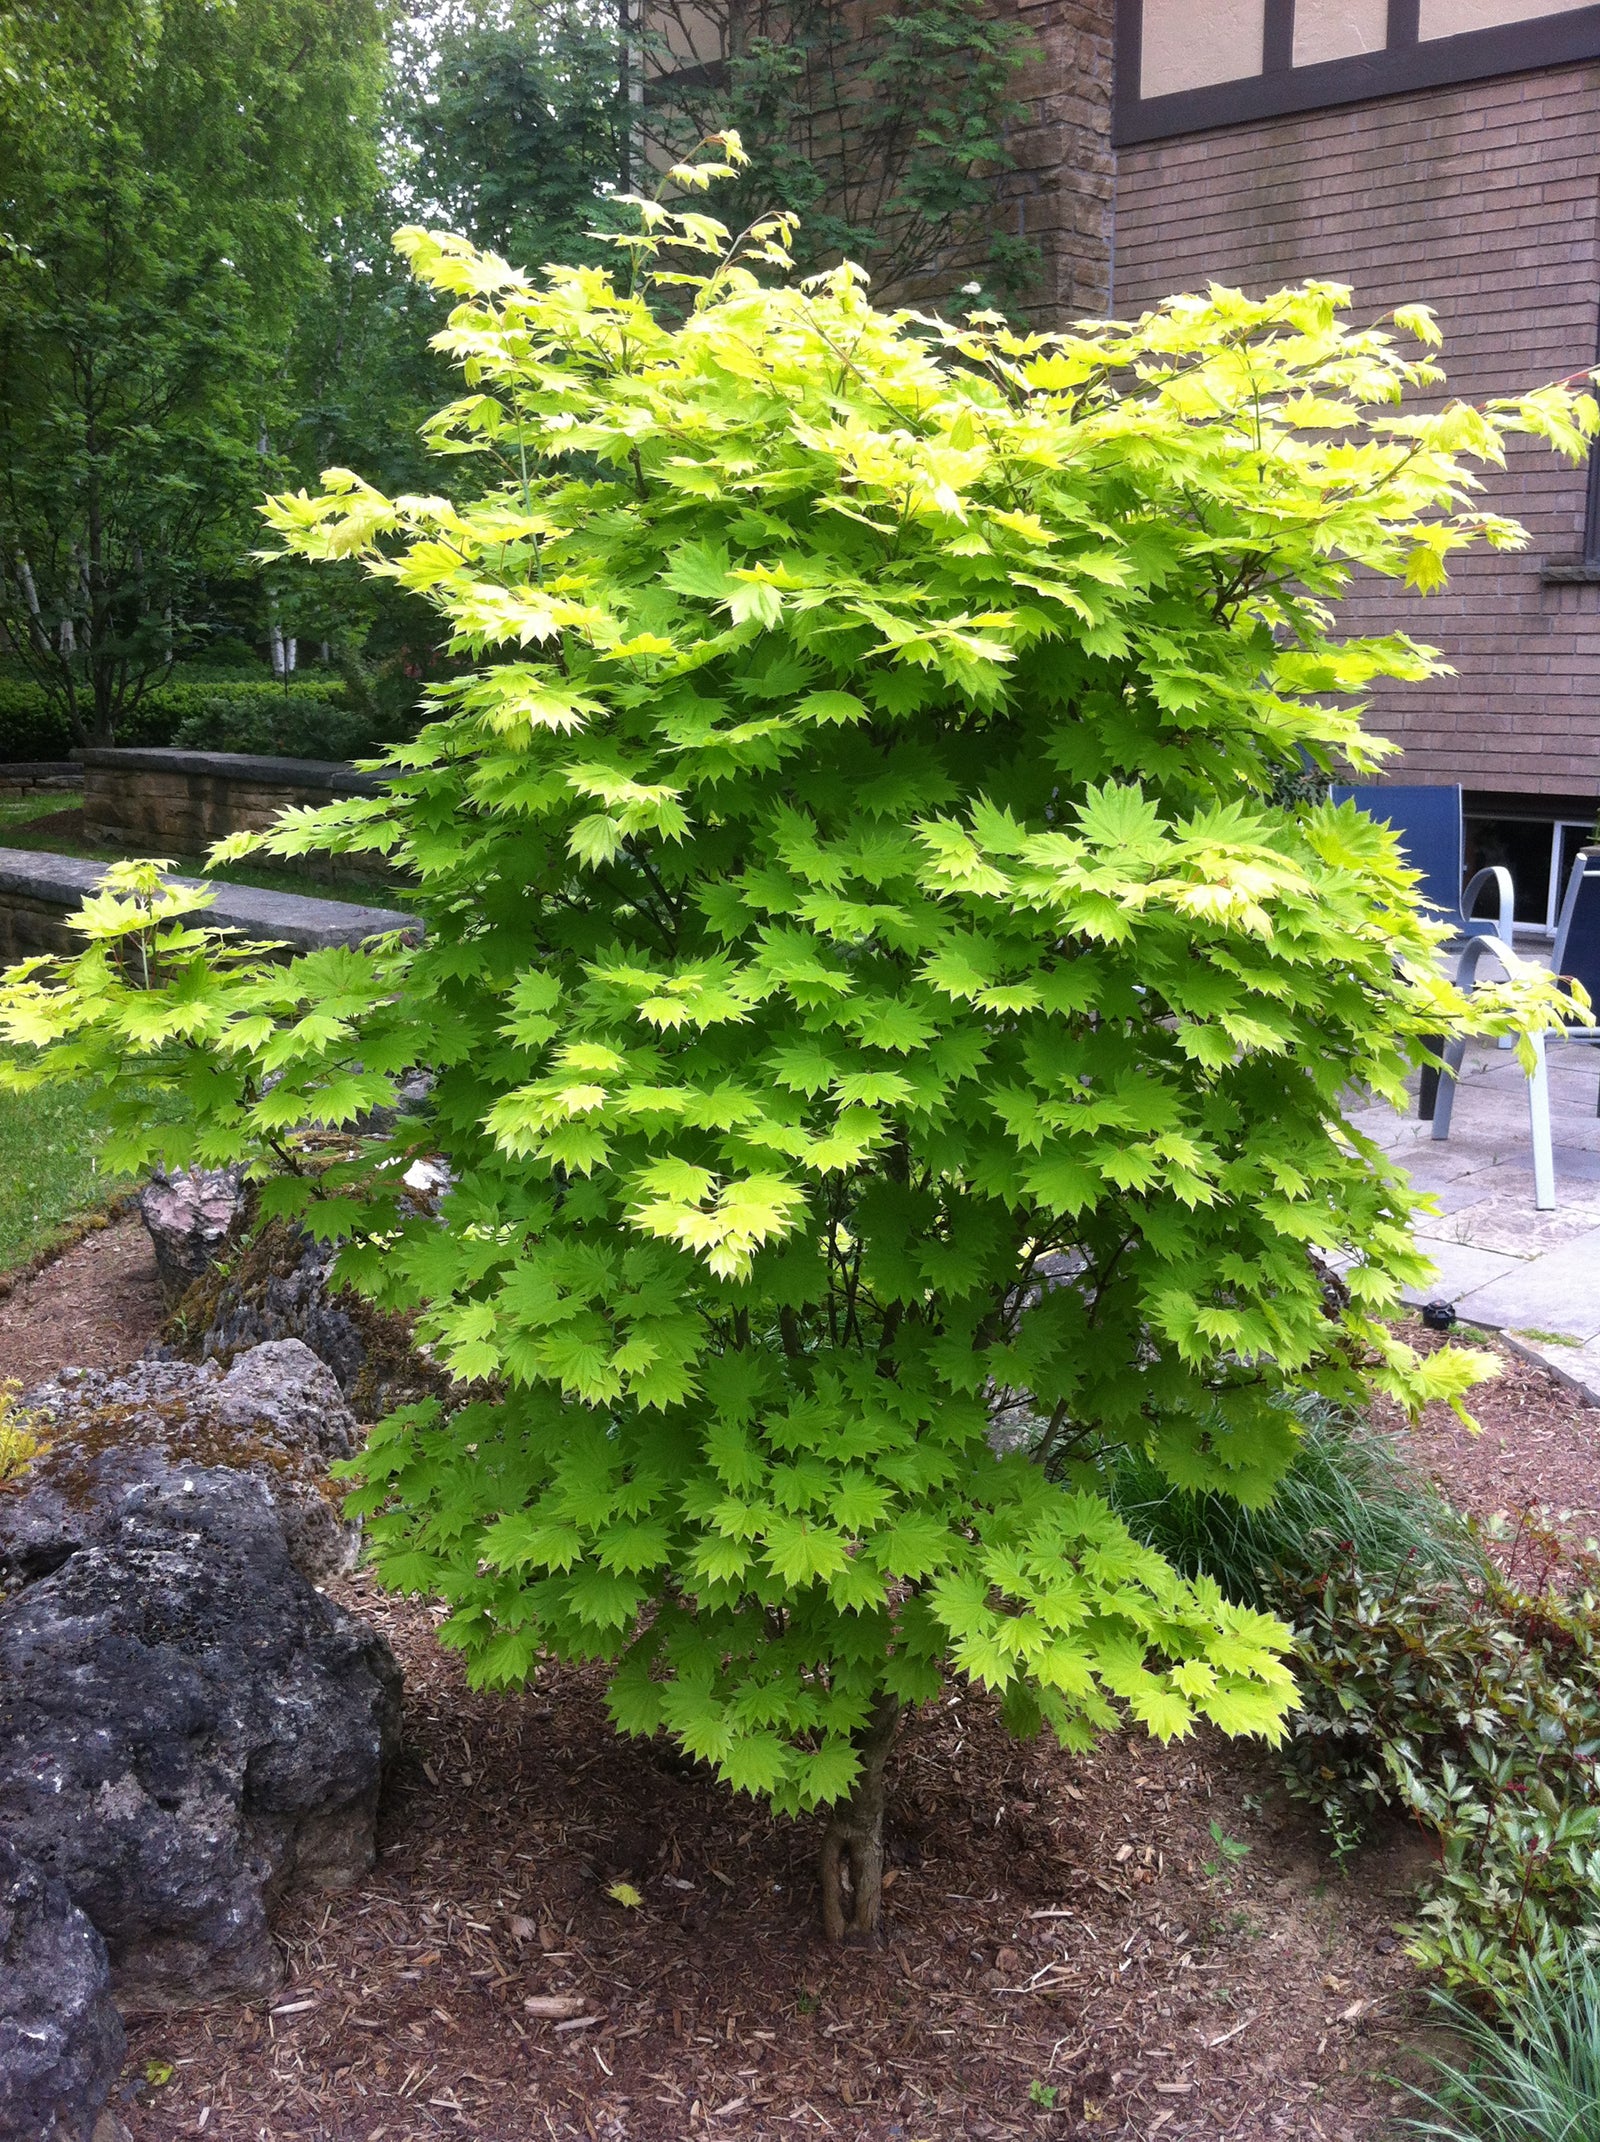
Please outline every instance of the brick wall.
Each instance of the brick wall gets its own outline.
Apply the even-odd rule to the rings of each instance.
[[[1353,283],[1357,318],[1379,317],[1399,302],[1425,300],[1440,316],[1451,390],[1474,399],[1564,375],[1594,363],[1600,284],[1597,178],[1600,66],[1588,64],[1505,80],[1433,91],[1121,150],[1116,177],[1114,310],[1124,316],[1171,290],[1222,280],[1259,292],[1314,274]],[[1454,565],[1450,590],[1425,602],[1368,581],[1347,606],[1353,630],[1401,627],[1443,650],[1458,674],[1424,686],[1391,687],[1374,695],[1371,727],[1405,745],[1397,778],[1459,780],[1472,789],[1600,796],[1600,585],[1545,585],[1542,562],[1574,557],[1582,545],[1586,476],[1538,448],[1516,445],[1506,474],[1490,472],[1484,502],[1523,521],[1532,540],[1523,554],[1473,554]]]
[[[1106,312],[1109,305],[1116,164],[1111,144],[1115,0],[996,0],[996,12],[1026,28],[1036,53],[1016,83],[1016,101],[1024,108],[1005,136],[1012,167],[996,179],[997,222],[933,263],[929,273],[905,289],[876,291],[879,301],[925,304],[949,315],[961,307],[961,284],[987,270],[990,241],[997,234],[1034,248],[1039,272],[1014,298],[1015,308],[1045,329]]]
[[[1114,0],[1020,0],[1016,16],[1032,33],[1039,55],[1020,87],[1027,115],[1011,132],[1008,145],[1016,167],[1001,181],[1001,212],[1007,231],[1036,245],[1044,258],[1040,285],[1028,291],[1026,309],[1044,326],[1058,326],[1076,317],[1104,314],[1109,306],[1115,175],[1110,129],[1113,78]]]

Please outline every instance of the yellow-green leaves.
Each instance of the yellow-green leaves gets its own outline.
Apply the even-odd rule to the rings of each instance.
[[[266,966],[211,939],[146,865],[126,872],[86,911],[83,955],[14,974],[0,995],[3,1032],[40,1053],[12,1076],[157,1080],[178,1121],[158,1135],[127,1105],[125,1150],[303,1169],[302,1134],[390,1103],[412,1064],[436,1075],[428,1108],[331,1170],[263,1181],[262,1196],[348,1238],[342,1272],[417,1324],[455,1395],[376,1431],[358,1491],[381,1573],[449,1603],[444,1633],[485,1683],[525,1678],[543,1649],[609,1662],[618,1726],[670,1734],[736,1786],[798,1811],[847,1793],[879,1697],[928,1701],[952,1673],[994,1691],[1015,1731],[1047,1727],[1070,1747],[1114,1724],[1276,1733],[1291,1699],[1282,1629],[1177,1576],[1071,1482],[1079,1453],[1134,1442],[1174,1485],[1263,1501],[1294,1454],[1293,1393],[1461,1402],[1479,1363],[1405,1348],[1381,1321],[1420,1274],[1404,1182],[1343,1118],[1352,1090],[1397,1094],[1430,1039],[1477,1025],[1522,1032],[1569,1015],[1547,978],[1520,972],[1468,1005],[1437,974],[1438,937],[1391,836],[1349,808],[1286,802],[1314,771],[1382,762],[1357,708],[1373,679],[1427,677],[1436,659],[1406,634],[1349,635],[1335,606],[1356,571],[1432,586],[1464,543],[1518,538],[1477,508],[1472,470],[1518,432],[1581,451],[1594,409],[1559,388],[1477,410],[1403,406],[1438,374],[1387,332],[1346,325],[1347,291],[1320,282],[1258,300],[1224,288],[1055,336],[877,312],[857,271],[763,287],[751,262],[782,266],[776,225],[731,257],[713,220],[655,204],[622,243],[625,271],[518,271],[450,236],[403,232],[402,250],[454,308],[442,339],[466,380],[428,435],[465,472],[457,498],[385,498],[348,472],[268,512],[287,550],[391,575],[432,606],[454,659],[420,736],[388,754],[388,793],[285,820],[265,843],[280,854],[379,849],[413,877],[424,945]],[[399,1195],[419,1151],[450,1163],[437,1214]],[[1320,1259],[1348,1269],[1348,1300],[1331,1302]]]
[[[637,1175],[630,1224],[646,1234],[676,1242],[703,1258],[711,1274],[720,1279],[745,1278],[755,1253],[764,1244],[788,1232],[804,1194],[797,1185],[774,1174],[762,1174],[719,1183],[710,1171],[671,1157],[651,1164]]]

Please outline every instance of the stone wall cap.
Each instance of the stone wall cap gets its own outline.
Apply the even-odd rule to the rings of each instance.
[[[0,762],[0,781],[19,778],[47,778],[82,777],[82,763],[76,760],[31,762]]]
[[[233,929],[252,939],[282,943],[299,952],[339,945],[355,946],[372,937],[398,931],[420,939],[425,929],[417,917],[404,912],[174,875],[163,882],[179,887],[211,889],[217,897],[203,915],[209,927]],[[9,894],[64,908],[76,906],[103,881],[108,867],[104,862],[40,851],[0,849],[0,899]]]
[[[277,756],[187,750],[163,747],[91,747],[83,752],[83,766],[127,772],[161,772],[302,788],[340,795],[378,795],[386,790],[382,777],[357,771],[347,764]]]

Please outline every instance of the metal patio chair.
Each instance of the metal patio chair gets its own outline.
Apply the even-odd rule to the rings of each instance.
[[[1464,887],[1465,847],[1461,786],[1457,784],[1399,784],[1386,786],[1334,786],[1331,796],[1336,803],[1352,801],[1377,822],[1388,824],[1395,833],[1408,863],[1422,875],[1422,893],[1469,943],[1489,935],[1514,948],[1514,884],[1507,868],[1495,864],[1479,870]],[[1424,1066],[1419,1085],[1418,1118],[1425,1121],[1435,1115],[1439,1082],[1437,1068]],[[1485,889],[1494,886],[1497,913],[1491,918],[1473,914]]]
[[[1552,956],[1552,970],[1564,983],[1579,982],[1595,1005],[1600,1007],[1600,847],[1581,849],[1573,859],[1563,899]],[[1544,1032],[1533,1036],[1536,1064],[1527,1079],[1537,1210],[1553,1210],[1556,1202]],[[1447,1140],[1456,1085],[1465,1049],[1465,1037],[1452,1040],[1443,1051],[1444,1069],[1433,1114],[1433,1140]],[[1484,955],[1496,957],[1509,974],[1518,963],[1493,936],[1478,935],[1468,943],[1458,969],[1457,984],[1469,990],[1477,980],[1477,966]],[[1567,1040],[1600,1044],[1600,1026],[1551,1029]]]

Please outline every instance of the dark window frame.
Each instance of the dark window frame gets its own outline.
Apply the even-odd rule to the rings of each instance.
[[[1274,117],[1600,58],[1600,5],[1423,42],[1418,35],[1420,0],[1388,0],[1387,46],[1380,51],[1298,68],[1292,65],[1294,0],[1266,0],[1264,67],[1259,75],[1147,99],[1140,96],[1143,0],[1117,0],[1113,143],[1119,147]]]

